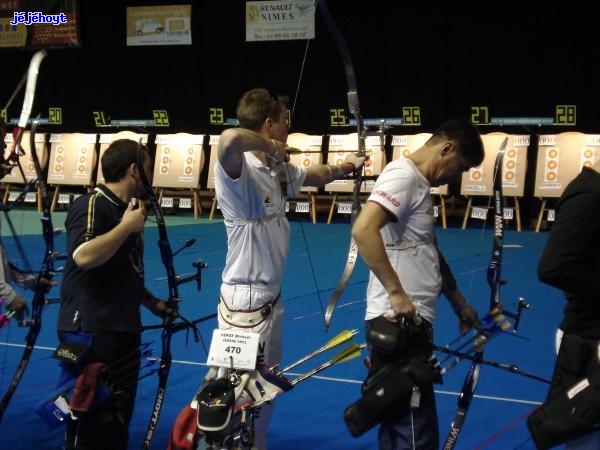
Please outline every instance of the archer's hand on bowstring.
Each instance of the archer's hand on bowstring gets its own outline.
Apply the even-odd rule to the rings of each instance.
[[[268,163],[267,167],[271,170],[272,174],[275,174],[281,168],[283,164],[290,161],[290,156],[286,149],[289,148],[285,142],[276,140],[274,139],[270,139],[272,145],[268,152],[265,152],[267,156]]]

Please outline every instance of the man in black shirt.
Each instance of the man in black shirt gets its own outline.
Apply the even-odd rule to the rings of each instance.
[[[90,372],[91,368],[103,364],[113,385],[109,400],[98,405],[81,405],[84,412],[79,418],[68,422],[64,449],[126,450],[128,445],[128,428],[133,410],[140,367],[141,323],[140,304],[160,316],[174,313],[166,308],[165,302],[154,297],[144,286],[143,245],[143,230],[146,217],[143,201],[136,205],[132,199],[143,199],[145,191],[138,163],[141,151],[146,175],[151,178],[151,160],[146,147],[132,140],[122,139],[114,142],[108,147],[101,160],[106,185],[99,184],[94,191],[76,199],[71,206],[66,220],[68,260],[61,284],[61,302],[57,327],[61,345],[83,347],[81,361],[74,367],[62,362],[64,369],[73,371],[78,380],[97,375]]]
[[[568,185],[557,203],[556,210],[556,219],[538,265],[538,276],[541,281],[564,291],[567,302],[564,308],[564,315],[557,334],[558,354],[546,403],[552,402],[556,405],[558,401],[573,401],[576,392],[571,389],[600,369],[600,160],[591,167],[583,167],[581,172]],[[567,449],[600,449],[600,431],[567,443]],[[570,411],[583,411],[582,407],[569,407],[565,408]],[[566,423],[567,417],[563,416],[561,421]],[[579,434],[570,429],[569,433]]]

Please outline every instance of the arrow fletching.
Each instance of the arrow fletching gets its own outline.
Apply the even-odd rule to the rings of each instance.
[[[288,366],[284,369],[277,373],[282,374],[303,363],[307,361],[317,355],[342,344],[348,341],[358,334],[358,330],[354,329],[355,330],[344,330],[334,337],[321,347]]]

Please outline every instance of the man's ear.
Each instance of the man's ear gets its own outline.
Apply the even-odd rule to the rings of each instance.
[[[441,151],[441,155],[443,156],[447,156],[453,153],[454,153],[455,149],[453,142],[449,141],[442,143]]]
[[[134,176],[134,177],[139,178],[139,169],[137,164],[135,163],[131,163],[128,169],[129,173]]]
[[[272,132],[274,126],[274,122],[272,118],[271,117],[267,117],[263,123],[262,130],[263,131],[267,133],[269,137],[272,137],[273,133]]]

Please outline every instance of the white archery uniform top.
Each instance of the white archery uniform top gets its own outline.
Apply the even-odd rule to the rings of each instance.
[[[272,287],[278,291],[289,249],[290,235],[290,226],[285,215],[286,199],[278,176],[273,176],[270,169],[263,166],[260,160],[250,152],[245,152],[239,179],[231,179],[217,160],[214,168],[216,197],[224,218],[227,233],[228,247],[225,266],[222,276],[222,282],[231,285],[260,285]],[[284,163],[279,169],[279,174],[285,176],[289,194],[298,192],[306,177],[306,168]]]
[[[418,170],[410,159],[400,158],[389,163],[379,176],[367,201],[377,202],[397,218],[396,222],[389,221],[380,231],[385,244],[399,244],[403,246],[412,241],[418,245],[401,250],[386,247],[386,252],[396,272],[405,291],[422,317],[433,323],[442,281],[440,273],[438,254],[434,242],[434,221],[430,191],[430,183]],[[391,307],[388,294],[376,276],[371,271],[367,291],[367,299],[366,320],[382,315]]]

